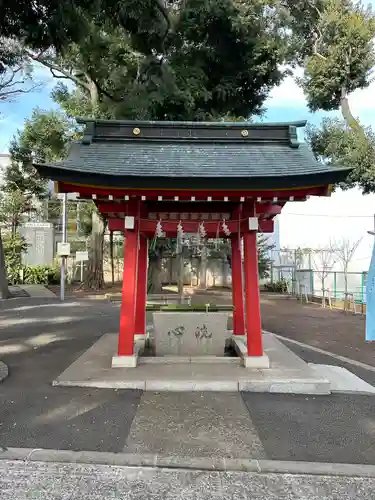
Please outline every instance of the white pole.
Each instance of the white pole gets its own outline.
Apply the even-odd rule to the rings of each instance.
[[[81,270],[80,268],[81,274],[81,278],[80,280],[82,284],[83,280],[83,260],[81,260]]]
[[[65,243],[67,242],[67,196],[64,192],[62,200],[62,242]],[[66,258],[64,255],[61,259],[61,267],[60,274],[61,272],[60,283],[60,300],[64,302],[65,296],[65,288],[66,262]]]

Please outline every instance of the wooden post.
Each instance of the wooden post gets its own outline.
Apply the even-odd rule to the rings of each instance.
[[[236,335],[245,335],[245,327],[244,308],[243,291],[242,262],[240,244],[240,237],[238,233],[233,235],[231,240],[232,254],[232,297],[234,309],[233,314],[233,333]]]
[[[263,356],[260,305],[259,276],[258,269],[257,242],[257,231],[248,231],[244,233],[244,269],[245,285],[246,307],[247,340],[248,356]]]
[[[140,236],[139,245],[138,265],[137,286],[136,307],[135,330],[135,334],[146,334],[146,313],[147,291],[147,274],[148,252],[148,240],[145,236]]]
[[[122,300],[120,314],[120,326],[118,344],[118,356],[129,356],[133,354],[134,346],[135,321],[137,278],[138,244],[138,235],[136,230],[126,230],[124,244],[124,264],[122,294]]]
[[[113,286],[115,282],[114,273],[114,260],[113,243],[114,245],[113,236],[113,231],[110,231],[109,235],[110,237],[110,258],[111,272],[112,284]]]

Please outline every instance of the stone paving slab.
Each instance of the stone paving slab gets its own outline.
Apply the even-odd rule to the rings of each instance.
[[[374,411],[375,396],[333,394],[326,396],[313,396],[299,395],[242,393],[242,397],[249,411],[252,420],[268,457],[277,460],[285,460],[364,464],[375,464]]]
[[[211,392],[207,393],[158,393],[146,392],[143,396],[132,424],[124,452],[164,455],[179,457],[240,457],[265,458],[264,450],[241,396],[237,393],[224,394]]]
[[[1,382],[7,378],[9,373],[8,366],[4,363],[0,361],[0,382]]]
[[[337,366],[318,364],[308,364],[317,374],[319,374],[330,381],[331,392],[335,393],[337,392],[341,393],[354,394],[358,393],[365,394],[375,394],[375,387],[369,384],[345,368]]]
[[[204,457],[175,455],[164,455],[140,453],[87,451],[79,451],[48,449],[12,448],[0,448],[0,469],[2,464],[12,462],[20,462],[27,463],[36,462],[41,463],[62,464],[105,465],[109,466],[160,468],[209,471],[230,472],[254,472],[259,473],[311,475],[330,476],[345,476],[365,478],[375,478],[375,465],[296,461],[248,458],[212,457],[208,456]]]
[[[270,357],[270,369],[248,369],[233,363],[184,363],[162,364],[152,363],[140,364],[135,368],[111,368],[111,362],[112,356],[117,347],[117,334],[107,334],[102,337],[58,377],[53,381],[53,385],[60,386],[74,386],[103,388],[136,389],[154,391],[240,391],[285,393],[330,394],[329,382],[314,372],[310,367],[271,334],[264,334],[265,353]]]
[[[43,285],[31,284],[22,284],[17,286],[26,293],[26,295],[32,298],[56,298],[56,296],[53,292]]]
[[[227,472],[179,470],[136,467],[138,468],[53,463],[1,461],[0,466],[0,500],[7,500],[48,500],[109,500],[113,499],[134,500],[138,499],[157,500],[203,500],[216,499],[237,500],[250,498],[254,500],[270,500],[283,499],[287,500],[310,499],[336,500],[341,497],[350,500],[373,500],[375,493],[375,480],[371,478],[361,477],[251,473],[239,472]]]

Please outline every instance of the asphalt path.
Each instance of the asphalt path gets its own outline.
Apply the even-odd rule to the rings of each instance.
[[[171,453],[177,448],[168,448],[165,442],[155,440],[158,430],[148,423],[149,432],[144,432],[141,427],[147,420],[147,397],[140,391],[52,387],[51,382],[103,334],[117,331],[120,309],[104,301],[72,300],[61,303],[57,300],[15,299],[0,303],[0,358],[9,365],[10,375],[0,386],[0,445],[7,447],[82,450],[121,452],[131,443],[143,451]],[[190,442],[212,442],[218,454],[226,443],[245,441],[243,435],[237,430],[239,401],[241,397],[249,417],[243,416],[254,438],[254,443],[259,443],[267,459],[375,464],[375,398],[371,396],[340,395],[320,396],[305,396],[258,394],[222,394],[220,404],[223,415],[221,427],[223,442],[218,441],[218,429],[213,418],[211,426],[208,417],[215,407],[211,397],[202,393],[201,408],[197,402],[195,423],[189,418]],[[375,373],[340,362],[330,357],[286,343],[295,352],[308,362],[340,365],[349,369],[368,382],[375,385]],[[182,404],[181,411],[175,405],[173,415],[169,414],[163,424],[163,432],[168,432],[167,423],[170,418],[173,432],[186,428],[187,405]],[[251,446],[250,441],[243,449],[243,455],[254,452],[254,458],[259,458],[259,446]],[[150,405],[150,419],[155,417]],[[186,395],[193,401],[194,395]],[[198,423],[204,418],[204,426]],[[185,445],[186,450],[195,448]]]

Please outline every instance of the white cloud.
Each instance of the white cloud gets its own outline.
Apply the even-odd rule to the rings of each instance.
[[[293,76],[289,76],[284,79],[281,85],[273,88],[268,99],[265,104],[266,108],[267,107],[273,106],[290,108],[301,107],[306,107],[306,100],[303,93],[302,89],[296,84],[295,78],[302,76],[303,72],[302,68],[299,68],[295,71]]]
[[[307,106],[306,100],[302,90],[296,83],[295,78],[301,76],[303,72],[302,68],[298,68],[294,73],[295,74],[284,79],[284,80],[280,86],[276,87],[271,91],[270,95],[265,104],[266,107],[304,108]],[[350,95],[349,100],[352,111],[355,115],[359,115],[362,112],[371,110],[375,110],[375,81],[370,86],[364,89],[358,89]]]

